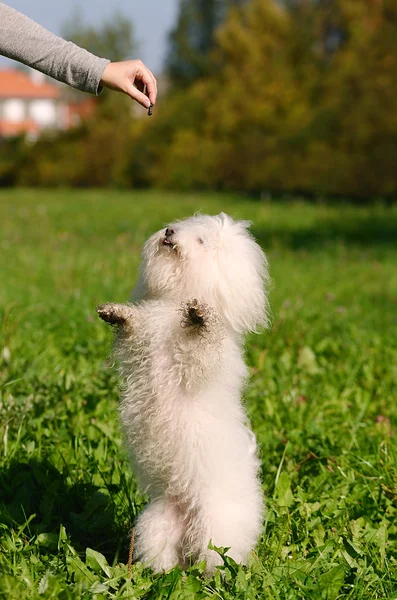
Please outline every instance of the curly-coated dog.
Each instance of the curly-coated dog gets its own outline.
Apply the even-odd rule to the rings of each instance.
[[[235,220],[223,213],[217,216],[199,215],[174,223],[150,237],[144,247],[139,281],[135,291],[136,303],[122,304],[109,303],[98,307],[99,317],[116,327],[116,349],[124,384],[120,410],[122,426],[135,471],[144,489],[148,491],[151,501],[136,521],[134,557],[148,564],[156,571],[168,570],[178,564],[183,567],[196,560],[205,560],[209,574],[222,559],[208,544],[231,548],[227,553],[238,562],[245,563],[260,534],[263,515],[263,500],[258,474],[259,463],[254,435],[250,429],[241,402],[242,390],[247,373],[244,357],[244,335],[267,323],[266,284],[268,277],[266,256],[248,231],[249,223]]]

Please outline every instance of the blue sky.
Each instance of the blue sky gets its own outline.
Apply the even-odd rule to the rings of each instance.
[[[22,12],[56,34],[60,34],[63,25],[77,7],[82,14],[86,23],[98,25],[118,11],[127,17],[134,23],[136,36],[139,46],[138,56],[130,58],[141,58],[156,75],[160,73],[166,50],[167,34],[174,24],[177,16],[179,0],[78,0],[21,0],[5,0],[5,3]],[[4,65],[5,59],[0,59]]]

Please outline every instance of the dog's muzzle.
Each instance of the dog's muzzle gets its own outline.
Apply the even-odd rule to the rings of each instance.
[[[168,246],[172,248],[175,246],[175,242],[172,240],[172,236],[176,233],[175,232],[173,229],[167,228],[165,231],[165,235],[163,241],[163,245]]]

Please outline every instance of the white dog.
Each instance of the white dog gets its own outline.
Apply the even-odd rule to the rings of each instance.
[[[267,322],[265,286],[268,277],[266,257],[249,233],[247,222],[235,221],[223,213],[217,216],[200,215],[170,224],[167,229],[156,233],[145,243],[139,283],[135,291],[140,300],[135,304],[107,304],[98,308],[99,317],[116,326],[117,349],[124,385],[120,411],[122,425],[133,463],[142,485],[150,494],[151,502],[139,517],[135,529],[135,558],[147,563],[156,571],[168,570],[176,565],[186,566],[192,561],[205,559],[209,574],[222,560],[208,545],[230,547],[228,554],[238,562],[245,563],[260,534],[263,515],[263,505],[254,435],[249,428],[240,398],[247,371],[244,361],[244,334]]]

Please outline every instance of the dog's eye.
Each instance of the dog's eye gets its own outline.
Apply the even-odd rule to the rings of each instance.
[[[198,243],[202,245],[203,243],[204,245],[204,242],[202,238],[197,238]]]

